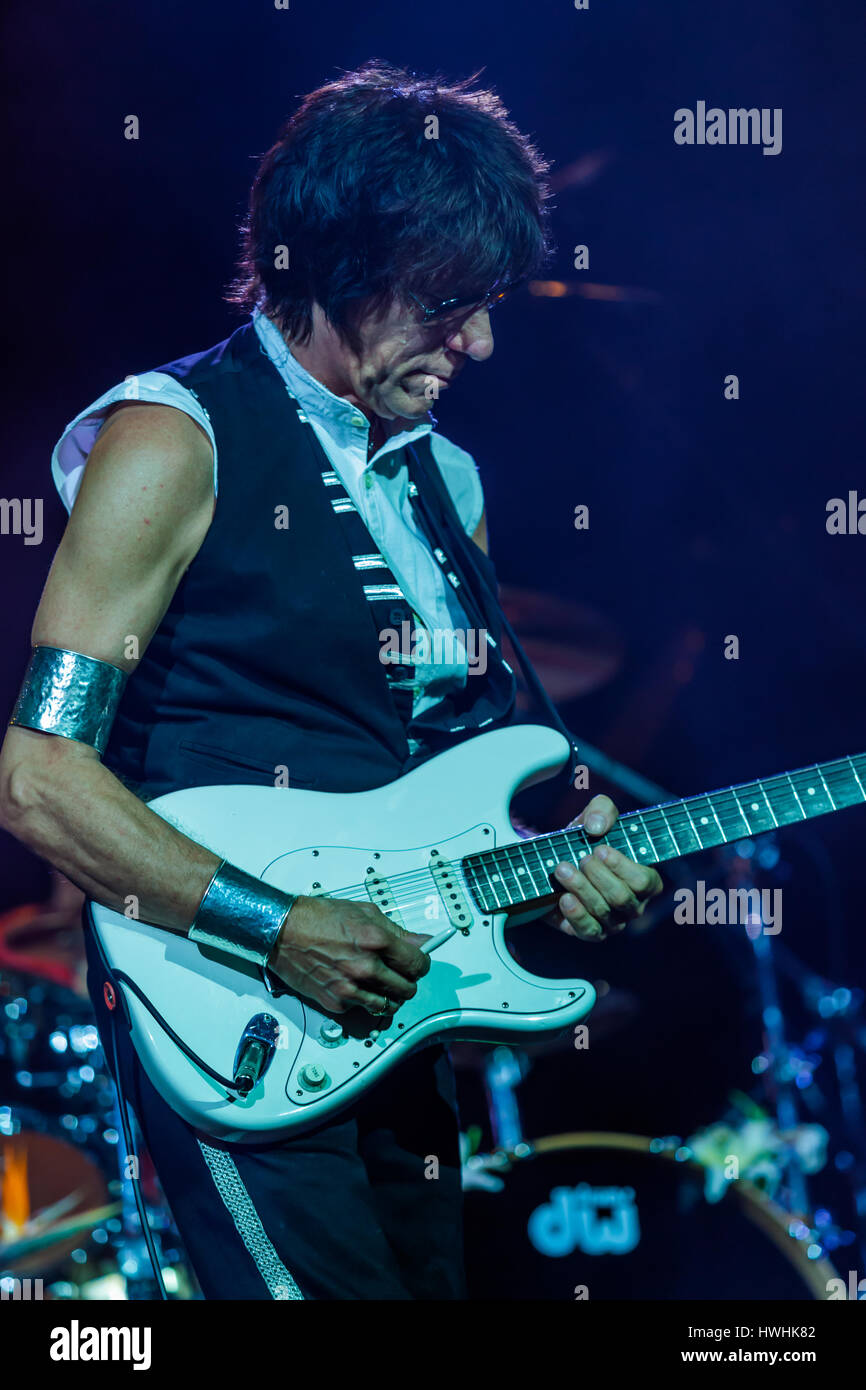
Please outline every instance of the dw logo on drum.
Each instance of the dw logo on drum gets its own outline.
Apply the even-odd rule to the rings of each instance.
[[[530,1216],[527,1227],[530,1241],[540,1253],[553,1257],[563,1257],[578,1248],[590,1255],[607,1253],[624,1254],[634,1249],[640,1240],[640,1228],[634,1188],[630,1187],[592,1187],[585,1182],[573,1187],[558,1187],[551,1190],[549,1202],[537,1207]]]

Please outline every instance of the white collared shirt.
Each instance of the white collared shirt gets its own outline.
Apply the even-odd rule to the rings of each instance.
[[[252,318],[262,346],[315,431],[325,453],[420,623],[431,633],[465,632],[468,621],[425,538],[418,532],[408,493],[407,469],[389,466],[389,456],[406,444],[429,434],[432,452],[466,532],[473,535],[483,512],[483,493],[473,457],[432,430],[432,419],[391,435],[368,461],[369,422],[364,414],[320,383],[295,359],[275,325],[257,310]],[[126,378],[97,399],[68,424],[52,453],[52,475],[63,503],[71,512],[89,455],[110,406],[132,399],[174,407],[187,413],[209,437],[214,451],[214,489],[218,493],[217,447],[211,422],[194,394],[170,376],[156,371]],[[414,714],[425,712],[453,689],[463,687],[469,671],[464,642],[441,641],[429,644],[429,662],[421,654],[415,662]]]

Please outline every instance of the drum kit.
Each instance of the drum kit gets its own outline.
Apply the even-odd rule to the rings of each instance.
[[[640,959],[632,979],[619,970],[617,988],[597,980],[598,1003],[588,1022],[596,1081],[614,1058],[625,1071],[609,1076],[608,1091],[629,1101],[621,1111],[586,1107],[583,1086],[564,1074],[585,1042],[574,1036],[524,1047],[452,1044],[463,1115],[477,1118],[463,1136],[466,1262],[470,1298],[499,1300],[772,1299],[827,1298],[830,1283],[866,1266],[863,1215],[866,1210],[866,1124],[859,1080],[866,1044],[861,992],[819,977],[758,925],[738,938],[735,991],[753,998],[756,1044],[747,1058],[717,1036],[696,1069],[695,1012],[683,1025],[686,1049],[655,1052],[655,1074],[636,1072],[643,1053],[659,1047],[658,990],[652,1019],[641,950],[670,919],[670,899],[660,899],[610,947]],[[140,1220],[144,1211],[170,1297],[196,1298],[197,1288],[145,1152],[142,1157],[137,1205],[124,1170],[121,1128],[113,1089],[85,988],[79,890],[55,873],[50,902],[22,906],[0,918],[0,1296],[15,1297],[36,1276],[43,1298],[151,1298],[158,1296]],[[545,683],[562,702],[607,681],[621,658],[618,643],[587,609],[565,605],[550,619],[550,599],[510,590],[505,602]],[[627,1130],[634,1114],[654,1124],[683,1074],[682,1052],[691,1050],[689,1083],[719,1105],[680,1135]],[[716,874],[741,889],[783,870],[774,839],[766,836],[718,851]],[[668,799],[665,793],[580,740],[581,754],[595,776],[644,804]],[[726,1100],[712,1080],[710,1054],[722,1055],[725,1088],[747,1066],[743,1091]],[[531,1114],[530,1133],[556,1112],[561,1099],[565,1130],[528,1138],[522,1113]],[[805,1036],[794,1044],[780,1000],[794,998]],[[511,947],[517,957],[540,938],[533,924],[515,929]],[[573,1132],[574,1114],[609,1122]],[[701,988],[671,994],[671,1015]],[[809,1192],[817,1177],[823,1185],[819,1200]]]
[[[129,1181],[124,1178],[116,1100],[84,983],[85,963],[79,914],[84,895],[60,875],[54,874],[51,899],[45,904],[26,904],[0,917],[0,1297],[112,1299],[151,1295],[153,1278]],[[143,1162],[140,1177],[149,1222],[159,1244],[167,1284],[176,1289],[193,1288],[169,1216],[152,1172]]]

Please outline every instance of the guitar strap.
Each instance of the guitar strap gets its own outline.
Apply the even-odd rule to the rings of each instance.
[[[474,542],[468,541],[460,545],[463,564],[457,554],[458,546],[449,544],[420,487],[412,499],[421,527],[425,532],[435,553],[437,547],[443,551],[456,577],[455,591],[466,609],[471,622],[483,630],[486,622],[477,598],[477,588],[484,584],[472,554]],[[500,606],[500,616],[503,629],[510,641],[530,694],[546,713],[551,723],[566,739],[577,763],[577,739],[565,724],[535,670],[505,613]],[[438,499],[440,507],[453,513],[452,535],[463,535],[453,502],[437,469],[426,471],[414,447],[409,444],[408,451],[412,457],[415,474]],[[568,764],[560,776],[567,776],[570,785],[573,774]],[[466,579],[467,570],[472,574],[476,587]]]

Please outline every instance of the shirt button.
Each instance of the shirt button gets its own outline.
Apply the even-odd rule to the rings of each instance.
[[[365,486],[367,490],[371,490],[374,485],[374,480],[372,475],[369,471],[365,475]]]
[[[365,418],[361,415],[357,414],[352,417],[352,422],[353,426],[357,427],[361,427],[365,426],[366,422]]]

